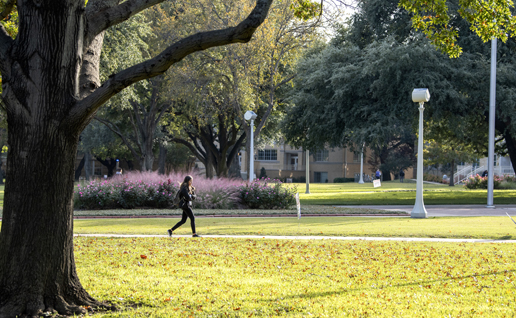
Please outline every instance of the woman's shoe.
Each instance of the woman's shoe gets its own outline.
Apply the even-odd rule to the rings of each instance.
[[[195,234],[193,234],[192,237],[201,237],[199,235]]]
[[[172,231],[173,230],[169,229],[167,231],[169,237],[172,237]]]

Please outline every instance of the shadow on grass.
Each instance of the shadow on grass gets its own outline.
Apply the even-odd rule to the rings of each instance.
[[[433,283],[445,283],[451,281],[460,280],[468,278],[490,276],[495,276],[501,274],[505,274],[512,273],[516,272],[516,270],[506,270],[502,271],[490,272],[482,273],[478,273],[470,275],[456,276],[450,276],[446,278],[440,279],[423,281],[411,282],[402,284],[392,285],[385,285],[376,287],[358,288],[353,288],[349,289],[343,288],[337,291],[317,292],[298,295],[284,296],[282,298],[289,299],[293,299],[306,298],[310,299],[314,297],[325,297],[335,295],[342,295],[353,292],[367,291],[388,289],[397,288],[409,287],[413,286],[426,288],[431,289]],[[485,288],[490,288],[490,286],[480,286],[480,292]],[[451,275],[450,273],[446,273],[447,275]]]

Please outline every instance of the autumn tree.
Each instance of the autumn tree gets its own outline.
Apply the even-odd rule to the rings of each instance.
[[[105,30],[162,1],[154,0],[101,1],[97,0],[81,1],[61,0],[17,1],[19,20],[18,36],[13,40],[2,25],[0,35],[0,71],[2,75],[2,94],[7,112],[9,152],[7,160],[8,165],[0,239],[0,317],[35,316],[47,311],[56,311],[63,315],[83,314],[86,306],[101,306],[100,302],[91,297],[81,285],[76,270],[73,252],[73,207],[74,163],[79,135],[102,105],[112,97],[133,83],[162,74],[172,65],[192,53],[216,46],[248,42],[267,14],[273,0],[258,0],[246,18],[233,26],[221,29],[204,29],[167,44],[160,53],[142,62],[113,74],[104,82],[100,82],[99,71],[100,54]],[[15,1],[11,0],[1,11],[0,21],[10,13]]]

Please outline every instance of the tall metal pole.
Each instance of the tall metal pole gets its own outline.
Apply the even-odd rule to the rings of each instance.
[[[250,159],[250,165],[249,178],[249,182],[252,182],[254,178],[254,132],[254,119],[251,119],[250,134],[250,155],[249,153]]]
[[[306,164],[306,194],[310,194],[309,185],[310,179],[309,162],[309,151],[307,148],[306,153],[306,160],[305,158]]]
[[[495,113],[496,91],[496,71],[497,49],[497,39],[493,37],[491,44],[491,63],[490,86],[489,111],[489,128],[488,161],[488,182],[487,205],[488,208],[494,208],[493,200],[494,178],[494,157],[495,135]]]
[[[364,146],[363,144],[361,151],[361,158],[360,171],[360,175],[359,179],[358,184],[364,184],[363,175],[363,156],[364,150]]]
[[[414,207],[411,213],[411,218],[427,218],[427,212],[424,205],[423,198],[423,122],[424,102],[419,102],[419,130],[418,147],[417,170],[417,178],[416,199]]]

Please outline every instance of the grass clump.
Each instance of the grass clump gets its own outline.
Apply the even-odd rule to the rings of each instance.
[[[84,286],[93,297],[117,304],[123,311],[111,313],[98,313],[95,317],[268,317],[450,317],[474,316],[493,317],[514,317],[514,310],[516,274],[513,265],[516,260],[512,245],[503,244],[374,242],[357,241],[353,242],[231,239],[154,238],[118,239],[80,237],[75,239],[75,254],[78,273]]]

